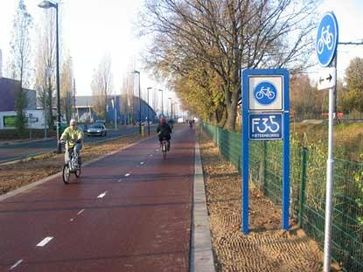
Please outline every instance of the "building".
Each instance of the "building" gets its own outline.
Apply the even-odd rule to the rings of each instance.
[[[106,111],[107,111],[106,122],[113,123],[116,121],[119,124],[129,124],[139,122],[140,114],[139,110],[140,106],[140,102],[139,98],[134,96],[131,104],[131,101],[127,101],[127,96],[109,96],[107,100]],[[79,122],[86,123],[91,123],[96,120],[100,119],[93,110],[94,100],[94,96],[76,96],[75,100],[76,102],[76,118],[78,118]],[[146,121],[149,116],[149,120],[153,120],[156,118],[156,114],[154,110],[143,100],[141,100],[141,120],[142,122]]]
[[[12,79],[6,78],[0,78],[0,129],[15,129],[16,111],[16,103],[17,95],[20,89],[20,81]],[[25,117],[32,117],[36,110],[36,90],[24,89],[26,98]],[[28,127],[38,127],[35,121],[35,117],[29,120]]]

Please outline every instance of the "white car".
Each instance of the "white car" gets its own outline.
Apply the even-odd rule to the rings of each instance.
[[[89,136],[105,136],[107,135],[107,131],[106,127],[102,124],[101,123],[97,123],[92,125],[88,128],[86,133],[88,137]]]

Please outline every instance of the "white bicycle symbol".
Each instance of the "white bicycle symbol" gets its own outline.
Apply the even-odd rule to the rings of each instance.
[[[323,52],[325,45],[330,51],[333,47],[333,34],[329,31],[330,27],[330,25],[327,26],[322,28],[321,36],[320,37],[318,41],[317,47],[317,51],[319,55]]]
[[[279,131],[280,130],[280,126],[278,122],[273,120],[277,119],[276,118],[276,116],[271,116],[267,117],[257,118],[252,119],[252,131],[253,133],[257,132],[255,131],[256,129],[258,133],[266,133],[268,130],[269,132],[270,133],[275,133]],[[262,124],[261,122],[262,120]]]
[[[257,91],[255,95],[258,100],[263,99],[261,98],[266,97],[270,100],[273,100],[274,99],[276,95],[275,92],[271,91],[270,88],[271,87],[261,87],[261,88],[258,92]]]

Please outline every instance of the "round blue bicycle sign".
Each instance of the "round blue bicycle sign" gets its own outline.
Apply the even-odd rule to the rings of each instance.
[[[318,58],[320,65],[324,67],[329,66],[333,59],[335,55],[338,42],[338,26],[337,21],[335,15],[331,12],[327,12],[322,18],[320,22],[317,34],[316,46],[316,50]]]
[[[254,96],[258,103],[262,104],[263,105],[268,105],[272,103],[276,100],[277,93],[277,89],[276,88],[272,83],[266,81],[259,83],[255,88],[254,92]]]

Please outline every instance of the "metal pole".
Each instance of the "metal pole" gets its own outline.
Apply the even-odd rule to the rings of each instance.
[[[117,119],[116,104],[116,94],[114,97],[114,118],[115,130],[117,130]]]
[[[164,112],[163,103],[163,90],[159,89],[160,92],[161,90],[162,96],[162,116],[164,116]]]
[[[60,84],[59,65],[59,39],[58,14],[58,4],[56,3],[54,4],[56,11],[56,71],[57,91],[57,152],[61,154],[61,145],[58,141],[60,138],[60,127],[61,121],[60,102]]]
[[[327,169],[326,176],[327,174],[326,191],[326,196],[325,219],[325,227],[324,250],[324,263],[323,272],[330,272],[331,260],[331,247],[332,215],[333,209],[332,205],[333,191],[333,177],[334,161],[333,150],[334,146],[333,137],[334,102],[335,100],[334,95],[335,93],[334,88],[329,88],[329,112],[328,143],[328,150]],[[337,67],[336,66],[336,62],[337,55],[335,58],[333,66]]]
[[[152,87],[148,87],[147,90],[148,99],[147,97],[148,107],[147,115],[148,129],[148,136],[150,136],[150,122],[149,118],[150,120],[149,113],[150,106],[149,103],[149,92],[151,88],[152,90]]]
[[[141,98],[140,91],[141,93],[140,82],[140,72],[138,73],[139,79],[139,131],[140,135],[142,134],[141,119]]]

